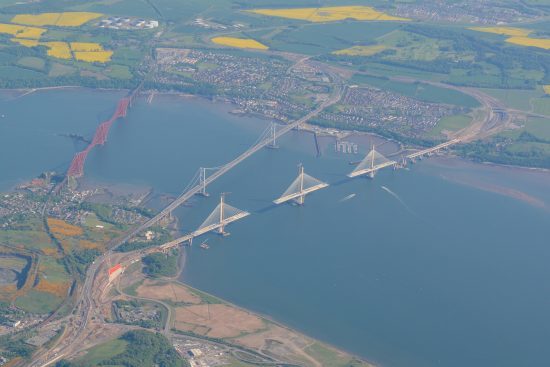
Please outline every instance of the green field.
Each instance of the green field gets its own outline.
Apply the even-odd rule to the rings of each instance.
[[[547,140],[550,146],[550,118],[546,119],[532,117],[528,119],[527,124],[526,122],[525,130],[530,133],[541,139]]]
[[[413,98],[429,102],[450,104],[470,108],[474,108],[479,106],[479,102],[472,97],[458,91],[446,88],[438,87],[421,83],[408,83],[389,80],[390,79],[357,74],[351,79],[353,83],[370,85],[381,89],[388,90]]]
[[[90,349],[86,353],[83,357],[81,357],[75,361],[79,366],[86,367],[92,367],[97,365],[101,362],[109,359],[115,356],[122,354],[126,349],[128,342],[119,339],[115,339],[107,343],[101,344]]]
[[[534,109],[533,107],[533,112],[544,115],[550,116],[550,96],[545,96],[545,97],[533,99],[532,102]]]
[[[453,116],[449,116],[442,118],[434,128],[430,131],[429,135],[434,137],[438,137],[442,136],[442,132],[446,130],[451,131],[457,131],[466,127],[469,125],[472,119],[470,116],[464,115],[457,115]]]
[[[54,246],[51,242],[45,231],[29,230],[2,230],[0,233],[0,242],[9,245],[19,247],[23,247],[29,249],[41,250],[46,249],[55,249],[55,244]]]
[[[312,356],[317,360],[322,362],[323,367],[356,367],[367,366],[367,364],[357,360],[353,359],[346,358],[346,357],[337,353],[333,350],[329,348],[318,342],[316,342],[305,349],[306,352]]]
[[[15,302],[15,305],[23,310],[31,313],[40,314],[46,314],[51,312],[55,310],[61,304],[63,300],[50,293],[43,292],[39,291],[31,290],[24,295],[17,298]]]
[[[532,104],[533,100],[544,95],[542,90],[540,87],[535,90],[502,89],[487,89],[483,88],[482,91],[498,99],[509,107],[526,111],[530,111],[533,107]]]
[[[26,266],[28,262],[25,258],[17,256],[11,256],[7,255],[9,256],[0,256],[0,268],[11,269],[18,271],[20,271]]]
[[[46,63],[44,59],[36,57],[29,56],[27,57],[23,57],[18,60],[18,65],[28,68],[37,70],[41,71],[45,69]]]
[[[42,256],[40,259],[40,270],[39,275],[50,282],[62,283],[68,281],[70,278],[69,274],[67,273],[64,265],[57,259],[50,256]]]
[[[398,23],[384,22],[352,22],[348,23],[324,24],[307,24],[303,25],[298,28],[288,28],[276,33],[272,31],[264,33],[248,32],[251,37],[259,37],[262,43],[267,44],[272,49],[313,55],[329,53],[356,45],[360,45],[374,43],[376,38],[401,27]]]
[[[71,362],[64,362],[63,366],[72,367],[117,366],[129,366],[127,367],[149,366],[183,367],[188,365],[178,354],[170,342],[163,335],[142,330],[136,330],[127,332],[117,339],[111,340],[90,349],[87,354]]]

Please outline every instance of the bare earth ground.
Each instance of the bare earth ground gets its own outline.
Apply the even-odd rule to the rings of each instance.
[[[255,350],[261,351],[268,355],[272,355],[285,356],[288,361],[300,364],[306,363],[307,365],[318,366],[322,366],[321,361],[317,360],[305,352],[305,349],[311,345],[313,341],[308,339],[289,330],[276,325],[270,324],[267,330],[246,335],[235,340],[238,343]]]
[[[160,282],[147,279],[136,289],[137,295],[141,297],[162,300],[168,300],[174,302],[182,302],[190,304],[201,304],[201,298],[191,292],[185,287],[179,284],[171,282]]]
[[[207,329],[206,336],[217,338],[228,338],[237,337],[241,335],[259,331],[265,327],[264,322],[258,317],[252,314],[224,304],[203,304],[176,308],[175,323],[176,328],[197,333],[196,327],[201,327]]]
[[[173,328],[199,335],[223,339],[231,343],[251,349],[278,360],[303,366],[320,367],[371,367],[373,366],[352,356],[278,324],[233,305],[223,302],[211,304],[199,298],[200,304],[175,307]],[[196,297],[192,289],[180,283],[172,282],[174,288],[162,287],[169,292],[174,289],[186,291],[177,295],[180,299],[185,294],[190,294]],[[166,299],[168,295],[159,293],[159,297]]]

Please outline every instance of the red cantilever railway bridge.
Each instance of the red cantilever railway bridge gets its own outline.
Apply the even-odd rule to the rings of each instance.
[[[134,98],[138,94],[139,87],[128,96],[123,98],[119,101],[115,111],[109,120],[102,122],[96,129],[92,142],[82,151],[75,155],[67,172],[67,177],[79,177],[83,175],[85,162],[89,152],[96,146],[105,144],[110,129],[114,122],[118,119],[126,116],[129,107]]]

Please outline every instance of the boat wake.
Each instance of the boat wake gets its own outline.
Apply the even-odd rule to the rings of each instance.
[[[409,212],[413,215],[420,218],[417,213],[412,210],[397,194],[385,186],[381,186],[381,188],[393,197]]]

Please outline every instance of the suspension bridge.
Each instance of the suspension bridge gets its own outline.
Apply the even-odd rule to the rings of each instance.
[[[304,205],[304,200],[306,195],[315,191],[328,187],[328,184],[321,181],[305,173],[303,165],[300,165],[298,177],[296,178],[282,195],[282,196],[272,202],[279,204],[290,201],[293,201],[300,205]]]
[[[112,248],[115,248],[144,230],[159,222],[163,218],[171,214],[174,210],[197,194],[207,195],[206,187],[245,160],[260,150],[265,147],[277,147],[276,140],[316,116],[323,110],[339,101],[342,94],[342,88],[340,88],[332,96],[323,102],[317,107],[301,118],[277,129],[275,125],[269,126],[255,143],[243,153],[229,162],[222,166],[211,168],[200,168],[181,195],[163,209],[156,215],[119,238],[112,241],[108,246]],[[207,171],[212,171],[211,175],[207,176]]]

